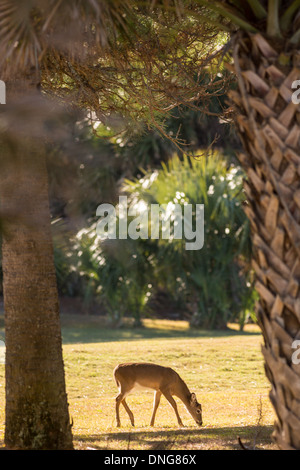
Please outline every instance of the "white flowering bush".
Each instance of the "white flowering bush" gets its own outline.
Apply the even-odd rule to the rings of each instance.
[[[185,240],[168,239],[151,240],[152,251],[155,255],[155,277],[156,285],[166,289],[174,299],[184,305],[191,313],[191,325],[212,328],[224,328],[228,321],[239,321],[243,323],[252,306],[255,296],[250,261],[251,247],[249,225],[242,206],[245,202],[243,187],[243,174],[241,169],[227,163],[223,156],[216,153],[206,153],[196,159],[175,157],[162,167],[155,175],[145,173],[142,178],[133,182],[128,182],[127,189],[136,201],[143,201],[148,204],[188,204],[204,204],[204,245],[201,250],[187,251],[185,247]]]
[[[191,325],[208,328],[224,328],[229,321],[239,321],[243,323],[252,306],[254,295],[252,275],[250,268],[250,259],[251,247],[248,221],[241,206],[245,203],[243,188],[243,174],[240,169],[227,163],[222,156],[215,153],[203,154],[196,159],[174,157],[159,170],[147,173],[133,181],[127,181],[123,188],[123,193],[128,195],[129,206],[141,212],[152,204],[162,205],[166,208],[165,217],[169,217],[175,205],[204,204],[204,246],[198,250],[186,250],[186,239],[176,239],[172,231],[167,239],[162,238],[112,239],[103,240],[97,233],[97,222],[78,233],[74,247],[76,262],[74,268],[84,281],[86,295],[93,295],[100,299],[105,306],[111,323],[120,324],[124,315],[131,315],[138,325],[152,297],[159,291],[167,292],[169,299],[189,315]]]

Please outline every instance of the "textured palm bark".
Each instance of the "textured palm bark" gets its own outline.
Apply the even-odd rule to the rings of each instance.
[[[2,158],[0,185],[1,212],[4,216],[2,253],[6,348],[6,406],[5,441],[7,447],[21,449],[72,449],[72,437],[65,384],[58,300],[51,231],[45,151],[43,144],[25,136],[16,135],[14,142],[1,144]]]
[[[257,279],[256,287],[260,295],[258,310],[258,318],[264,339],[263,350],[266,374],[272,385],[270,397],[277,415],[273,437],[281,449],[300,449],[300,366],[292,363],[292,344],[295,339],[300,339],[300,299],[299,295],[300,269],[300,106],[292,102],[292,82],[300,78],[300,51],[290,50],[289,60],[278,51],[288,51],[287,47],[270,43],[260,35],[249,35],[245,33],[240,33],[235,39],[234,52],[234,69],[238,79],[239,89],[231,93],[231,99],[236,107],[236,122],[238,131],[244,146],[244,153],[238,157],[247,175],[245,189],[248,200],[245,209],[251,223],[254,254],[253,264]]]

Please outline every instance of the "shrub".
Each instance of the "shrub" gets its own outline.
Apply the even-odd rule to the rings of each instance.
[[[196,160],[186,156],[181,159],[176,156],[166,164],[153,177],[153,173],[145,173],[142,179],[127,183],[126,189],[137,202],[154,203],[161,205],[173,203],[204,204],[205,210],[205,240],[202,250],[189,251],[185,250],[185,240],[151,240],[150,245],[155,256],[155,285],[165,288],[178,301],[185,303],[191,310],[191,325],[209,328],[224,328],[228,321],[245,317],[245,306],[253,294],[249,264],[251,248],[249,229],[249,223],[243,211],[244,196],[242,183],[243,175],[239,168],[227,165],[221,155],[212,153],[201,156]]]
[[[127,194],[130,208],[148,208],[150,204],[166,205],[179,204],[204,204],[205,216],[204,245],[202,249],[191,251],[185,249],[186,239],[151,239],[101,240],[96,231],[97,222],[93,223],[90,228],[78,232],[74,246],[75,259],[74,268],[80,278],[86,297],[95,296],[105,305],[111,324],[120,325],[125,314],[133,316],[135,325],[139,325],[142,317],[147,310],[149,300],[158,292],[166,292],[172,302],[189,314],[191,327],[224,328],[229,321],[239,321],[242,326],[251,311],[255,296],[250,261],[251,247],[248,221],[241,206],[245,203],[243,188],[243,173],[239,168],[228,164],[220,154],[210,153],[201,156],[197,159],[175,156],[159,170],[144,173],[142,178],[126,182],[122,191]]]

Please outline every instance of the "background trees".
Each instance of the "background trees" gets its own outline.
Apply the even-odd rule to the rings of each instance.
[[[251,249],[248,223],[242,208],[244,197],[242,190],[242,173],[234,166],[226,167],[226,162],[222,155],[208,154],[196,159],[173,157],[161,169],[145,172],[142,178],[127,182],[122,192],[129,195],[129,206],[136,208],[143,207],[148,208],[151,204],[166,205],[170,208],[175,203],[201,204],[205,205],[205,245],[200,251],[187,251],[185,247],[186,239],[178,240],[142,240],[109,240],[102,242],[96,232],[97,222],[77,233],[69,262],[80,277],[84,292],[88,292],[92,299],[97,299],[105,305],[108,310],[111,321],[118,323],[124,314],[133,315],[136,322],[147,312],[155,315],[166,308],[165,314],[177,314],[189,319],[191,326],[210,328],[225,328],[228,321],[239,321],[243,324],[251,302],[254,298],[250,267],[249,269]],[[159,300],[162,295],[166,298],[161,306]]]

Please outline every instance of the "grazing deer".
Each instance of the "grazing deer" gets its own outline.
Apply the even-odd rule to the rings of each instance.
[[[119,389],[119,393],[116,398],[116,416],[117,428],[121,425],[120,421],[119,410],[121,402],[129,416],[132,426],[134,426],[134,417],[132,412],[125,401],[125,397],[136,387],[142,387],[155,389],[153,410],[151,419],[150,426],[154,426],[155,416],[160,401],[161,395],[164,395],[174,409],[179,426],[183,426],[173,395],[177,396],[184,404],[190,414],[198,425],[202,426],[202,407],[197,401],[195,393],[191,393],[185,383],[173,369],[150,363],[124,363],[117,366],[114,370],[114,377]]]

